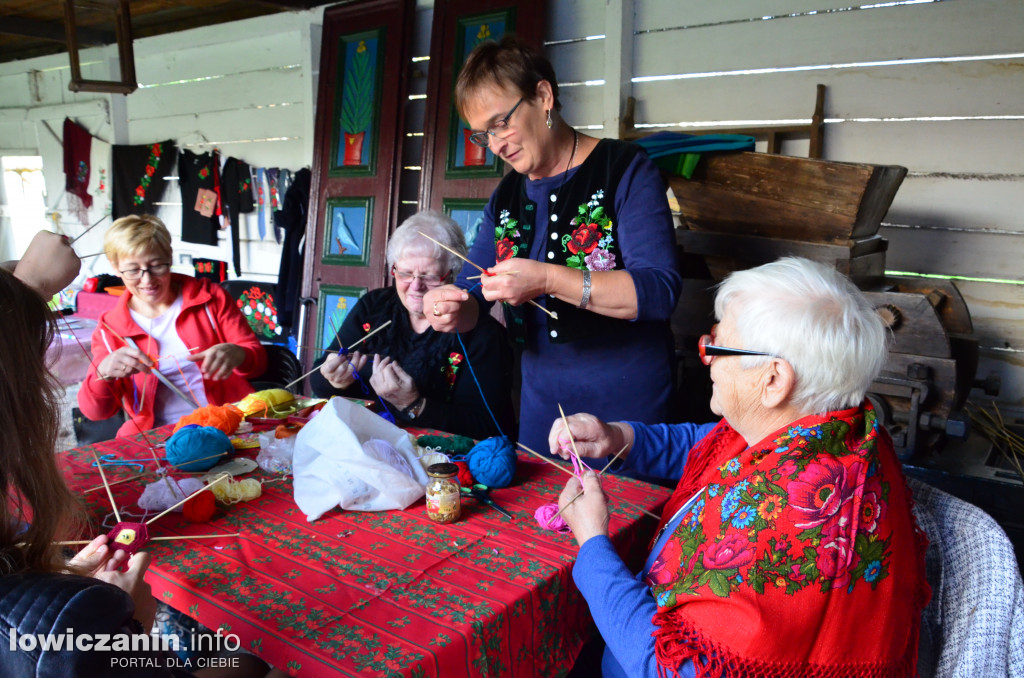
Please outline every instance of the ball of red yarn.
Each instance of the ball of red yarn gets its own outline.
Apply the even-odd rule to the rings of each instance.
[[[215,512],[215,498],[211,491],[204,490],[186,501],[183,506],[183,515],[189,522],[198,523],[208,522],[213,516]]]
[[[455,464],[458,468],[458,477],[460,484],[460,486],[470,488],[472,487],[475,481],[473,476],[468,467],[467,462],[456,461]]]

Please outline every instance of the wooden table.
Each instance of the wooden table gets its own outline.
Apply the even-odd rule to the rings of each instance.
[[[210,524],[190,524],[178,513],[166,515],[150,526],[150,536],[241,533],[239,537],[151,542],[147,549],[154,557],[147,579],[157,597],[211,628],[238,635],[245,649],[298,676],[563,676],[593,629],[585,603],[570,580],[577,548],[571,535],[543,531],[532,517],[537,506],[555,501],[568,476],[531,457],[521,457],[512,487],[492,491],[492,498],[517,518],[512,522],[493,509],[464,498],[462,520],[446,526],[428,521],[422,499],[405,510],[375,513],[333,511],[311,524],[293,502],[291,481],[256,472],[265,482],[259,499],[218,509],[218,514]],[[613,499],[611,534],[626,562],[639,569],[656,522],[638,509],[659,510],[670,492],[635,480],[605,476],[605,490]],[[140,437],[75,448],[61,455],[68,481],[80,493],[101,483],[90,452],[156,465]],[[147,480],[136,480],[113,487],[121,512],[141,512],[134,503]],[[91,517],[110,526],[114,522],[103,490],[84,494]],[[138,474],[137,468],[104,466],[110,481]],[[157,444],[169,435],[169,426],[149,432],[148,437]]]

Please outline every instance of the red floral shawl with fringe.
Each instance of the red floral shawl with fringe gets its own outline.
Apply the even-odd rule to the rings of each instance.
[[[672,675],[684,660],[692,659],[698,676],[874,677],[915,675],[921,612],[931,594],[923,572],[926,541],[911,513],[911,498],[887,433],[878,423],[873,409],[866,401],[861,407],[802,418],[750,446],[723,420],[690,453],[686,469],[663,514],[659,531],[690,498],[700,492],[654,562],[646,579],[659,606],[654,618],[657,657],[661,673]]]

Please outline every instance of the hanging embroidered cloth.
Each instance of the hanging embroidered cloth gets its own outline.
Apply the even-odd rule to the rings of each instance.
[[[162,142],[142,145],[114,145],[112,151],[113,219],[133,214],[153,214],[156,210],[155,202],[160,202],[167,185],[166,176],[173,171],[177,150],[172,140]]]
[[[179,182],[182,204],[182,241],[210,245],[217,245],[219,224],[216,214],[219,202],[216,190],[215,167],[218,161],[216,152],[198,155],[186,149],[182,149],[179,154],[178,167]]]
[[[866,677],[915,675],[921,612],[930,595],[923,568],[926,540],[913,519],[909,494],[887,433],[879,426],[873,409],[866,401],[862,407],[802,418],[750,447],[724,420],[691,451],[684,475],[664,511],[661,529],[690,498],[697,494],[648,570],[646,580],[659,607],[655,617],[656,652],[660,667],[670,675],[687,659],[693,661],[698,676],[818,676]]]
[[[233,157],[229,157],[224,164],[222,176],[222,195],[225,218],[230,224],[232,243],[232,254],[233,264],[236,276],[241,276],[240,263],[240,231],[242,220],[241,214],[254,212],[254,204],[252,194],[252,187],[251,170],[248,164],[243,161]]]
[[[94,201],[88,191],[90,175],[92,137],[86,129],[66,117],[63,126],[63,146],[65,181],[65,189],[68,195],[68,204],[70,209],[84,226],[88,224],[88,210]]]
[[[92,209],[95,214],[103,215],[110,211],[111,195],[111,144],[93,137],[90,158],[90,178],[87,190],[93,201]],[[95,220],[95,215],[90,221]]]

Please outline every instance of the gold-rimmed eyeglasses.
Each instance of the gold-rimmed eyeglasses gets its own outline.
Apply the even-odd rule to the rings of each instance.
[[[131,281],[141,280],[146,273],[149,273],[151,277],[157,277],[165,275],[171,270],[171,264],[167,263],[161,263],[152,265],[146,268],[136,268],[118,271],[123,279]]]
[[[445,275],[432,275],[416,274],[409,271],[397,270],[394,264],[391,269],[391,275],[398,281],[404,284],[409,284],[414,280],[418,279],[427,287],[436,287],[443,283],[451,282],[452,272],[450,269]]]

